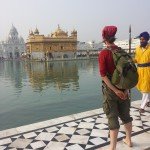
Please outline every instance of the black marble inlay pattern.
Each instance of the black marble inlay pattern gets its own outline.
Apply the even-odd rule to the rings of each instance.
[[[40,150],[44,149],[45,150],[76,150],[74,149],[80,150],[91,149],[91,150],[108,144],[109,142],[109,132],[108,127],[107,120],[106,116],[102,113],[97,115],[76,120],[59,124],[30,132],[17,135],[14,135],[10,137],[1,139],[0,142],[0,149],[3,150],[13,149],[22,150],[36,149]],[[133,118],[133,129],[132,134],[133,136],[150,130],[150,112],[146,112],[142,114],[140,114],[137,108],[132,107],[131,110],[131,114]],[[125,135],[122,125],[121,125],[118,136],[118,140],[124,137]]]

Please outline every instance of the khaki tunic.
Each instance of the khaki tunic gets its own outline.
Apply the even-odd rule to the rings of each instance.
[[[142,92],[149,93],[150,91],[150,66],[146,67],[138,67],[139,81],[138,79],[137,89]],[[150,63],[150,44],[148,44],[145,48],[141,48],[140,46],[137,47],[135,51],[135,62],[138,64]]]

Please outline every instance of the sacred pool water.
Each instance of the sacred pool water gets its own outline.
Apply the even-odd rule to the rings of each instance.
[[[72,114],[94,109],[102,107],[101,80],[99,76],[99,72],[97,58],[92,60],[84,60],[66,61],[44,62],[31,62],[9,61],[0,62],[0,84],[1,88],[0,101],[0,130],[2,130],[10,128],[28,124],[46,120],[58,117]],[[140,93],[136,89],[132,89],[132,100],[137,100],[141,98]]]

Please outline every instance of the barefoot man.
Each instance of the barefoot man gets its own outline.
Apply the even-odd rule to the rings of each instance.
[[[123,122],[126,134],[126,138],[122,140],[125,143],[130,147],[132,146],[131,138],[132,126],[132,118],[130,115],[130,100],[128,96],[128,89],[119,89],[111,83],[111,77],[115,69],[115,66],[112,55],[112,51],[116,51],[120,49],[114,44],[115,38],[116,40],[115,35],[117,31],[117,27],[115,26],[107,26],[103,28],[102,35],[105,45],[106,43],[106,48],[101,51],[99,55],[99,65],[100,75],[102,79],[102,85],[103,99],[104,97],[103,104],[103,109],[108,119],[108,124],[110,131],[110,146],[109,150],[116,150],[117,138],[120,125],[119,124],[118,118],[120,118]]]

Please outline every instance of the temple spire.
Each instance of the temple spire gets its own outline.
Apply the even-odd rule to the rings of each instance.
[[[60,25],[58,23],[58,29],[60,29]]]

